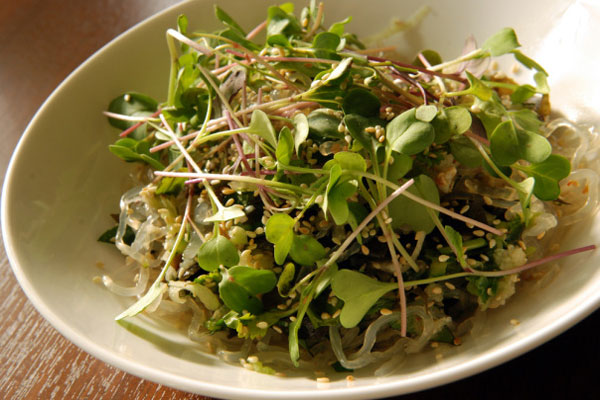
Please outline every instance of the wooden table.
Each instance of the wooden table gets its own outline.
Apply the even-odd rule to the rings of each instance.
[[[174,0],[20,0],[16,1],[4,0],[0,2],[0,144],[0,176],[2,180],[11,154],[26,125],[46,97],[71,71],[105,43],[137,22],[178,1]],[[0,390],[0,398],[155,399],[203,399],[203,396],[192,395],[137,378],[95,359],[66,340],[43,319],[28,301],[11,272],[4,248],[0,246]],[[598,375],[597,363],[600,358],[598,332],[600,313],[596,313],[558,338],[507,364],[453,384],[403,397],[407,399],[540,398],[595,398]]]

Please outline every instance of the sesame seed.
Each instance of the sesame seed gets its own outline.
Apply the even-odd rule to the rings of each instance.
[[[430,348],[437,348],[439,347],[439,343],[437,342],[431,342],[430,346],[432,347]]]
[[[467,223],[466,225],[469,229],[473,229],[474,227],[474,225],[472,224]]]
[[[453,284],[449,282],[445,282],[445,286],[449,289],[451,290],[455,290],[456,288]]]
[[[473,231],[473,234],[478,237],[482,237],[485,236],[485,232],[482,230],[477,230]]]
[[[266,329],[270,326],[269,325],[266,321],[261,321],[256,324],[256,326],[257,328],[262,329]]]
[[[277,307],[279,310],[283,310],[287,309],[287,305],[283,303],[279,304],[278,303]]]
[[[485,254],[481,254],[480,257],[482,260],[486,262],[489,261],[489,257],[486,255]]]
[[[483,196],[483,200],[486,205],[491,206],[493,203],[492,199],[488,196]]]
[[[516,326],[520,324],[520,321],[516,319],[511,319],[510,322],[511,325]]]
[[[228,187],[223,187],[221,191],[223,195],[230,195],[234,193],[235,193],[235,191]]]
[[[385,243],[386,241],[386,240],[385,236],[381,235],[377,237],[377,240],[382,243]]]
[[[469,266],[474,266],[478,263],[477,262],[476,260],[472,258],[468,258],[466,261]]]
[[[394,220],[390,217],[389,217],[385,219],[384,222],[385,223],[387,224],[391,224],[393,221]]]
[[[470,206],[468,205],[466,205],[462,207],[460,211],[460,214],[464,214],[465,213],[469,210]]]
[[[282,329],[277,326],[272,326],[273,330],[274,330],[278,333],[281,334],[283,333]]]
[[[327,377],[319,377],[316,379],[318,383],[329,383],[330,381],[331,380]]]
[[[386,316],[384,315],[388,315],[392,314],[392,311],[387,308],[383,308],[380,310],[380,314]]]
[[[252,364],[257,363],[259,360],[257,356],[251,356],[247,357],[247,362],[248,362]]]
[[[439,353],[438,354],[437,353],[435,357],[438,361],[442,359],[443,359],[443,354]]]
[[[459,337],[455,337],[453,341],[453,344],[457,346],[461,344],[462,342],[461,338]]]
[[[338,317],[340,315],[341,311],[341,309],[338,309],[338,311],[337,309],[331,317],[331,318],[335,318],[334,319]]]
[[[489,242],[489,246],[490,248],[494,248],[496,244],[496,240],[495,239],[491,239]]]
[[[443,293],[442,288],[440,286],[436,286],[432,289],[432,293],[435,294],[437,294],[438,295]]]
[[[445,262],[449,260],[451,258],[447,255],[441,255],[438,257],[438,261],[441,262]]]
[[[383,135],[379,137],[378,140],[379,143],[383,143],[385,140],[385,136]]]
[[[539,240],[543,239],[544,235],[545,237],[546,232],[544,231],[535,237],[537,238],[535,239]]]
[[[309,228],[303,226],[298,229],[299,232],[305,235],[311,234],[309,233],[311,232]]]
[[[365,128],[364,131],[367,133],[375,133],[376,131],[375,127],[370,126],[370,127]]]
[[[296,317],[294,316],[290,316],[289,318],[291,322],[292,322],[296,321]]]
[[[353,381],[355,380],[354,376],[350,375],[347,375],[346,378],[347,381]]]
[[[486,292],[490,297],[493,293],[491,288],[487,288]]]
[[[331,319],[331,315],[329,313],[323,312],[321,315],[321,319],[324,320]]]
[[[365,255],[369,255],[370,252],[368,248],[364,245],[362,245],[361,248],[361,252]]]

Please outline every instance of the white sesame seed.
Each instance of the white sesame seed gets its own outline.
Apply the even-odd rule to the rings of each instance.
[[[386,316],[384,315],[388,315],[392,314],[392,311],[386,308],[382,308],[380,311],[380,314]]]
[[[483,196],[483,200],[485,204],[491,206],[493,203],[492,199],[488,196]]]
[[[330,379],[326,377],[319,377],[316,379],[318,383],[329,383],[330,381]]]
[[[466,205],[462,207],[460,211],[460,214],[464,214],[465,213],[469,210],[470,206],[468,205]]]
[[[261,321],[256,324],[256,326],[257,328],[262,329],[266,329],[270,326],[269,325],[266,321]]]
[[[511,325],[516,326],[520,324],[520,321],[516,319],[511,319],[510,322]]]
[[[449,282],[445,282],[445,286],[449,289],[451,290],[455,290],[456,288],[453,284]]]
[[[441,262],[446,262],[451,258],[447,255],[441,255],[438,257],[438,261]]]
[[[489,246],[490,248],[494,248],[496,244],[496,240],[495,239],[491,239],[489,242]]]
[[[274,330],[278,333],[281,334],[284,332],[277,326],[272,326],[273,330]]]
[[[321,319],[324,320],[331,319],[331,317],[329,313],[323,312],[321,315]]]
[[[440,286],[436,286],[432,289],[432,293],[435,294],[437,294],[438,295],[443,293],[442,288]]]
[[[247,362],[248,362],[252,364],[257,363],[259,360],[257,356],[251,356],[247,357]]]
[[[482,237],[485,236],[485,232],[482,230],[477,230],[473,231],[473,234],[478,237]]]

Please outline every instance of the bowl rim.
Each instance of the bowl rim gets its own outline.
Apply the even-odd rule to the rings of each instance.
[[[323,398],[336,399],[385,397],[415,392],[447,384],[485,371],[519,356],[543,344],[567,330],[600,307],[600,290],[596,296],[589,296],[568,313],[561,316],[530,335],[519,339],[493,351],[487,351],[451,369],[436,370],[423,375],[407,378],[397,382],[381,383],[362,387],[332,388],[325,390],[316,390],[316,386],[305,390],[279,390],[266,391],[260,389],[226,386],[179,376],[118,355],[97,344],[64,321],[42,300],[27,277],[22,267],[16,251],[17,244],[12,234],[15,230],[7,218],[9,213],[11,188],[17,177],[15,165],[22,152],[26,142],[46,109],[77,74],[89,64],[104,54],[112,46],[133,31],[154,23],[154,21],[183,7],[193,7],[190,3],[195,3],[199,6],[208,1],[202,0],[195,0],[175,4],[158,12],[130,27],[97,50],[67,76],[52,92],[42,104],[24,130],[10,158],[2,188],[0,210],[1,231],[8,261],[19,284],[34,307],[59,333],[82,350],[107,363],[135,376],[181,390],[221,398],[260,399],[278,399],[284,396],[289,399],[303,399],[311,393]]]

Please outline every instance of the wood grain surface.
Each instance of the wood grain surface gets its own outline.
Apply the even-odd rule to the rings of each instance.
[[[10,155],[28,122],[51,91],[76,67],[109,40],[141,20],[179,1],[175,0],[0,0],[0,178],[2,183]],[[201,396],[189,394],[150,382],[125,373],[94,358],[67,341],[38,314],[19,287],[11,271],[3,246],[0,248],[0,399],[207,399]],[[597,364],[600,355],[598,333],[600,314],[596,312],[571,330],[541,347],[497,368],[452,384],[402,397],[406,399],[545,398],[597,398]]]

